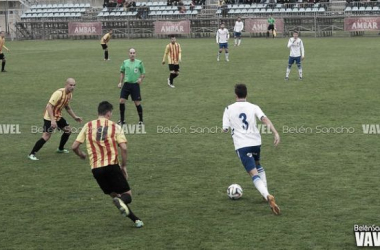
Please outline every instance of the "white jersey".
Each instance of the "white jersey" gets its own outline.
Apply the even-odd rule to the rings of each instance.
[[[305,56],[304,48],[302,40],[299,38],[296,39],[296,41],[293,37],[289,39],[287,47],[290,48],[290,56],[292,57],[296,57]]]
[[[230,37],[229,32],[226,28],[222,29],[218,29],[216,36],[216,42],[219,43],[227,43],[229,38]]]
[[[242,31],[244,28],[244,23],[242,21],[238,22],[240,21],[236,21],[235,24],[234,28],[234,32],[240,32],[238,33],[242,32]]]
[[[264,117],[266,117],[260,107],[249,102],[236,102],[226,107],[223,116],[223,129],[226,130],[231,128],[231,134],[234,142],[235,150],[246,147],[255,146],[261,145],[261,136],[257,127],[256,117],[260,120]]]

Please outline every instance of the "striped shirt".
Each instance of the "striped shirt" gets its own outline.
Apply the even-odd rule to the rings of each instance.
[[[62,116],[62,109],[69,105],[70,100],[71,102],[72,97],[72,93],[66,93],[65,88],[60,88],[52,94],[51,98],[50,98],[49,102],[53,107],[53,116],[55,117],[56,121],[60,120]],[[46,108],[44,114],[44,119],[47,120],[51,120],[48,112]]]
[[[127,143],[126,138],[120,126],[113,122],[105,118],[99,118],[97,119],[86,123],[79,134],[76,139],[77,142],[82,143],[86,142],[86,146],[90,162],[91,167],[92,169],[106,166],[111,165],[119,164],[118,157],[118,150],[117,146],[122,143]]]
[[[172,44],[173,43],[169,43],[166,47],[165,52],[163,58],[163,62],[165,62],[165,59],[167,56],[168,64],[173,64],[178,65],[181,60],[181,48],[180,44],[176,43]]]
[[[8,50],[6,46],[5,45],[5,38],[0,37],[0,54],[4,52],[2,52],[3,47]]]

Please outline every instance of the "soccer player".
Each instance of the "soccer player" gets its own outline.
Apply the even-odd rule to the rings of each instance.
[[[138,229],[144,225],[142,221],[134,214],[128,205],[132,200],[132,195],[130,187],[127,180],[128,176],[126,165],[127,163],[127,141],[120,126],[110,120],[112,115],[113,105],[106,101],[102,101],[98,106],[98,119],[86,123],[78,136],[72,146],[73,151],[82,159],[86,159],[86,154],[80,150],[80,146],[86,139],[86,146],[93,175],[98,184],[105,194],[110,195],[113,199],[114,204],[124,216],[129,217]],[[121,150],[121,166],[119,165],[117,144]]]
[[[69,104],[72,98],[72,93],[76,85],[75,79],[69,77],[66,81],[65,87],[59,89],[53,93],[46,107],[44,115],[44,121],[42,138],[39,139],[35,144],[32,150],[28,156],[29,160],[39,160],[35,155],[43,146],[50,138],[55,129],[58,127],[58,129],[64,132],[61,137],[60,143],[58,149],[55,151],[58,153],[70,153],[64,147],[70,136],[71,132],[71,128],[67,122],[62,116],[62,109],[65,108],[67,112],[72,118],[78,122],[82,122],[82,118],[77,116],[71,108]]]
[[[110,41],[113,31],[112,29],[101,38],[100,43],[104,52],[104,60],[106,61],[110,60],[108,54],[108,48],[107,43]]]
[[[274,39],[275,35],[274,36],[275,25],[275,19],[271,16],[273,15],[270,15],[267,21],[268,23],[267,34],[267,38],[269,38],[269,31],[271,31],[271,33]]]
[[[260,107],[251,103],[246,101],[247,93],[247,88],[245,84],[236,84],[235,87],[236,102],[226,107],[223,116],[223,128],[224,132],[228,132],[229,128],[231,128],[231,132],[236,152],[246,170],[251,177],[255,187],[268,202],[274,214],[280,214],[280,209],[275,202],[274,196],[269,193],[267,186],[266,174],[260,163],[260,158],[261,136],[256,126],[256,118],[257,118],[270,128],[274,135],[274,145],[277,146],[280,141],[279,135],[269,118],[264,114]]]
[[[235,38],[234,42],[234,46],[240,46],[241,42],[241,33],[244,28],[244,23],[242,22],[240,17],[239,16],[236,22],[235,21],[234,32],[234,36]]]
[[[5,56],[2,50],[3,48],[7,50],[8,52],[10,51],[5,45],[5,35],[4,31],[1,31],[0,34],[0,59],[2,62],[1,72],[8,72],[5,70],[5,66],[6,62]]]
[[[170,73],[168,80],[168,84],[170,88],[175,88],[173,81],[179,74],[179,64],[181,61],[181,45],[176,42],[176,38],[175,36],[171,36],[171,42],[166,46],[162,62],[162,65],[166,64],[165,63],[165,58],[167,57]]]
[[[219,44],[219,49],[217,59],[218,62],[220,59],[220,55],[224,48],[225,54],[225,59],[228,63],[229,59],[228,46],[228,40],[230,36],[229,31],[226,29],[224,24],[222,23],[220,27],[220,29],[218,29],[216,36],[216,43]]]
[[[305,54],[304,47],[302,40],[298,37],[298,33],[299,32],[295,31],[293,33],[293,37],[289,39],[287,46],[290,50],[290,54],[287,67],[285,80],[289,80],[289,76],[293,62],[297,64],[299,76],[299,80],[303,80],[303,74],[302,70],[301,61],[305,59],[304,58]]]
[[[120,107],[120,117],[119,124],[124,125],[125,123],[125,102],[130,94],[133,102],[134,101],[139,117],[139,125],[143,125],[143,110],[141,105],[141,101],[140,86],[145,76],[145,69],[142,61],[135,58],[136,54],[136,50],[132,47],[129,51],[129,59],[125,60],[122,64],[120,68],[120,75],[118,87],[121,88],[119,109]]]

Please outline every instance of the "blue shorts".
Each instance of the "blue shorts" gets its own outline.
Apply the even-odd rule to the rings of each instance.
[[[236,32],[235,31],[234,36],[240,38],[241,36],[241,32]]]
[[[219,49],[224,49],[222,48],[227,49],[228,49],[228,43],[219,43]]]
[[[288,64],[291,65],[295,62],[297,65],[301,64],[301,56],[297,57],[293,57],[289,56],[289,59]]]
[[[256,168],[256,164],[255,161],[259,161],[260,159],[260,150],[261,146],[252,146],[250,147],[246,147],[236,150],[237,154],[241,161],[247,172],[249,172],[255,168]]]

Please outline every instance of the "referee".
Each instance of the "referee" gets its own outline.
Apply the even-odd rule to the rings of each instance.
[[[126,124],[125,119],[125,103],[129,96],[130,95],[135,104],[139,117],[139,125],[143,125],[143,110],[141,105],[141,101],[140,86],[145,76],[145,69],[142,61],[135,58],[136,54],[136,50],[132,47],[129,51],[129,59],[125,60],[122,64],[120,68],[120,75],[118,87],[121,88],[119,110],[120,108],[120,119],[118,123],[122,125]]]

